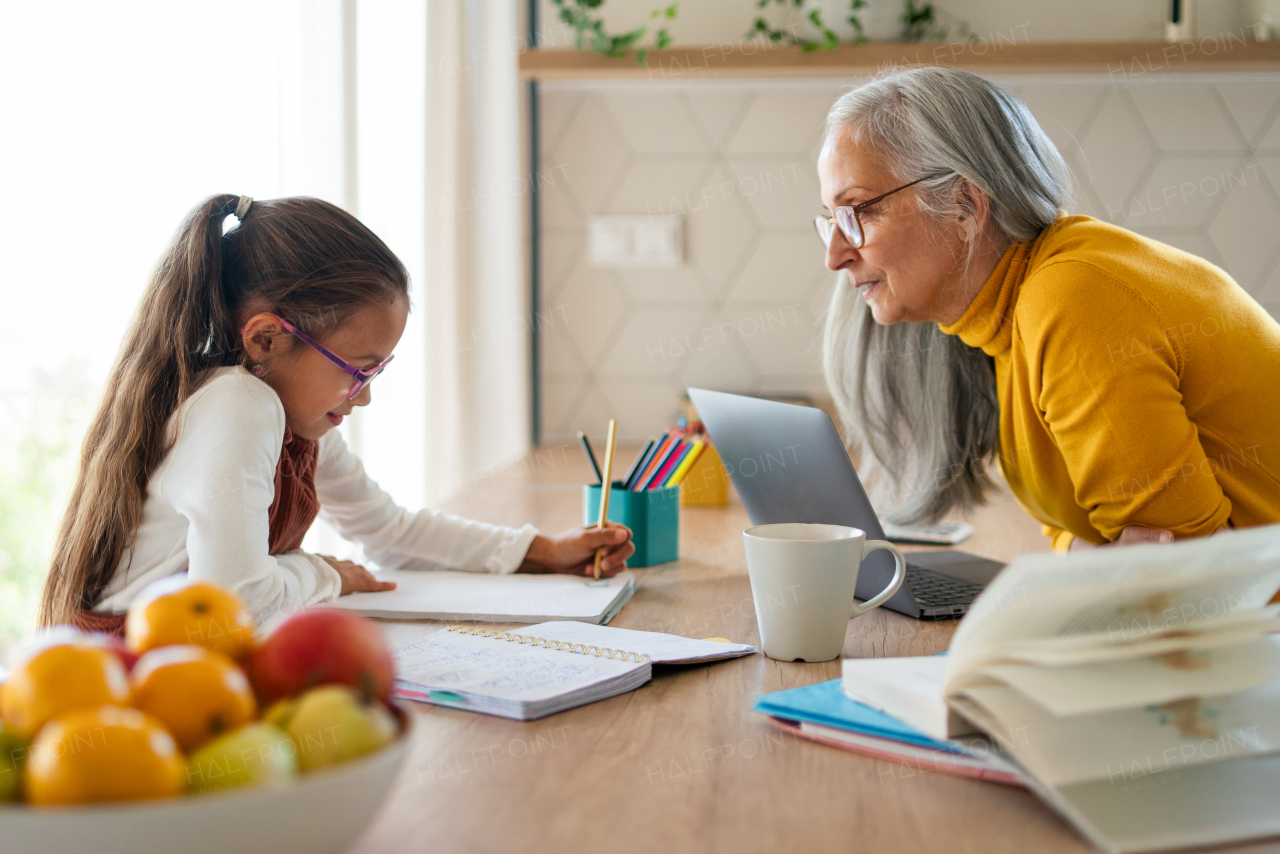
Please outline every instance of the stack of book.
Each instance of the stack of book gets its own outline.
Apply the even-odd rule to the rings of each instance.
[[[1091,550],[1080,554],[1026,556],[1012,562],[982,594],[958,628],[947,656],[844,661],[841,696],[932,742],[931,749],[961,745],[976,737],[1000,749],[990,753],[1102,850],[1120,852],[1219,844],[1280,834],[1280,812],[1273,793],[1280,776],[1280,636],[1280,605],[1269,604],[1280,585],[1280,526],[1266,526],[1174,544]],[[756,708],[783,718],[782,692],[762,698]]]

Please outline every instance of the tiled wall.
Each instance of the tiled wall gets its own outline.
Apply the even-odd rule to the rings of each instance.
[[[545,442],[571,437],[580,427],[596,435],[609,417],[619,418],[622,438],[637,441],[671,423],[686,385],[750,392],[822,392],[819,346],[821,316],[832,281],[811,218],[822,209],[814,168],[825,110],[848,81],[809,81],[800,83],[687,84],[680,86],[545,84],[541,97],[541,434]],[[1223,267],[1277,317],[1280,312],[1280,75],[1169,77],[1024,77],[999,80],[1023,97],[1070,163],[1078,183],[1074,211],[1106,219],[1202,256]],[[685,265],[673,271],[594,270],[586,257],[586,219],[593,214],[685,215]]]

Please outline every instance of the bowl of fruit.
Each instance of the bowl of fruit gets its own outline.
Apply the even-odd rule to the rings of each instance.
[[[372,621],[334,609],[305,610],[286,619],[258,643],[251,614],[234,594],[216,586],[176,576],[150,586],[128,611],[124,640],[63,626],[43,630],[11,651],[8,676],[0,688],[0,847],[7,854],[85,850],[95,854],[307,852],[343,852],[351,847],[379,810],[405,756],[411,718],[390,701],[395,669],[381,630]]]

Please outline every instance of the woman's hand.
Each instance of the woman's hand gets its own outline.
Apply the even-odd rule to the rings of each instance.
[[[530,573],[559,573],[592,576],[596,549],[604,547],[601,569],[601,577],[611,577],[625,569],[625,560],[634,553],[635,547],[631,540],[632,533],[628,527],[610,522],[605,529],[578,527],[553,536],[538,535],[531,544],[518,571]]]
[[[378,580],[375,576],[364,567],[351,561],[339,560],[329,555],[318,555],[339,573],[342,583],[340,595],[345,595],[355,592],[377,592],[395,589],[395,582],[386,582]]]
[[[1095,548],[1145,544],[1167,544],[1175,541],[1172,532],[1166,529],[1153,529],[1132,525],[1124,528],[1117,540],[1106,544],[1098,545],[1082,540],[1078,537],[1074,537],[1069,546],[1068,551],[1076,551]],[[1221,526],[1212,533],[1217,534],[1229,530],[1226,526]]]

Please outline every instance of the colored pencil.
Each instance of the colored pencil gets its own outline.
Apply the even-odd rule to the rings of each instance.
[[[664,488],[667,481],[683,459],[690,451],[692,443],[682,440],[680,445],[652,480],[647,489],[652,490]]]
[[[670,433],[663,433],[656,441],[644,457],[640,464],[630,478],[624,484],[624,489],[633,490],[637,482],[647,470],[654,457],[669,437]]]
[[[616,442],[617,420],[610,419],[608,429],[604,474],[601,484],[600,510],[598,528],[603,530],[607,524],[607,517],[612,486],[611,476]],[[599,580],[604,549],[603,545],[595,551],[593,572],[594,578]]]
[[[651,437],[637,455],[622,479],[623,488],[626,489],[632,478],[639,468],[642,462],[650,450],[656,442],[656,437]]]
[[[675,437],[669,446],[642,480],[637,484],[636,491],[645,491],[649,489],[674,456],[680,452],[683,443],[681,439]]]
[[[599,485],[603,485],[604,481],[602,478],[601,471],[589,441],[584,432],[580,430],[578,433],[578,437],[593,471],[597,479]]]
[[[642,472],[633,483],[632,491],[643,491],[648,482],[656,471],[659,465],[665,461],[666,456],[675,445],[678,439],[673,433],[669,433],[665,439],[658,447],[648,461]]]
[[[705,440],[699,440],[694,442],[693,446],[689,452],[680,463],[669,478],[665,485],[668,487],[679,485],[693,465],[694,465],[706,446]]]

